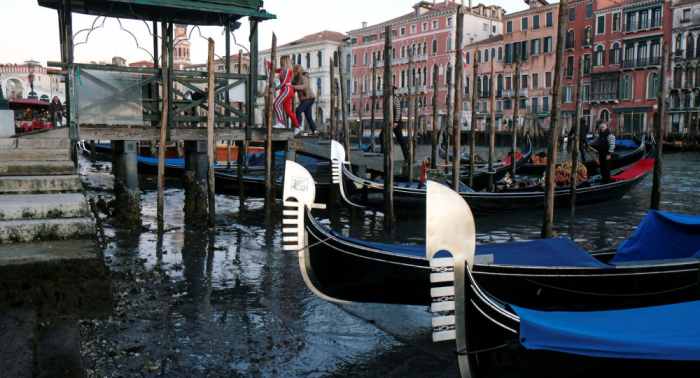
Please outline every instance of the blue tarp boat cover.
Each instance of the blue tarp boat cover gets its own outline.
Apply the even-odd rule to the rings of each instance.
[[[578,312],[548,312],[531,310],[510,305],[520,318],[520,343],[528,349],[541,349],[595,357],[659,360],[700,361],[700,300],[678,304],[610,311]]]
[[[623,139],[621,140],[616,140],[615,145],[617,146],[615,147],[630,148],[635,148],[635,150],[638,146],[639,145],[632,140],[627,139]]]
[[[171,166],[185,167],[185,158],[165,158],[165,164]],[[140,162],[148,164],[157,165],[158,163],[158,158],[146,157],[138,156],[137,159]],[[215,164],[215,168],[221,168],[219,165]]]
[[[485,244],[476,246],[476,255],[493,255],[493,264],[504,265],[559,267],[578,267],[615,268],[613,266],[602,263],[577,246],[569,238],[556,238],[554,239],[540,239],[532,241],[509,243]],[[425,258],[425,245],[409,245],[374,243],[348,237],[334,231],[330,231],[333,235],[342,240],[369,248],[417,258]]]
[[[666,213],[654,210],[650,210],[634,232],[631,237],[622,242],[611,262],[623,262],[693,257],[700,257],[700,216],[694,215]]]

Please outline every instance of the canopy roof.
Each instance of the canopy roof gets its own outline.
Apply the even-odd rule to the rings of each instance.
[[[256,20],[276,19],[275,15],[267,13],[262,7],[263,0],[126,0],[37,0],[40,6],[57,9],[65,2],[70,2],[72,12],[89,15],[136,19],[164,21],[170,14],[174,23],[203,25],[222,26],[228,22],[232,22],[246,16]]]

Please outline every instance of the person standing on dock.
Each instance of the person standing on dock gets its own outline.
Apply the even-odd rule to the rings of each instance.
[[[615,136],[610,131],[606,122],[601,122],[598,132],[592,141],[591,144],[598,154],[601,172],[602,180],[603,185],[610,182],[611,161],[610,160],[615,148]]]
[[[54,96],[49,106],[49,111],[51,118],[52,126],[57,126],[57,121],[62,121],[63,106],[59,100],[58,96]]]
[[[398,87],[394,86],[393,89],[393,103],[394,109],[393,132],[401,148],[404,158],[406,165],[410,164],[409,159],[408,145],[403,137],[402,129],[401,106],[400,102],[396,93]],[[379,137],[381,144],[381,148],[384,152],[384,140],[383,136],[384,130],[382,130]]]
[[[292,87],[296,92],[300,102],[296,109],[295,114],[298,121],[302,120],[302,113],[303,113],[314,136],[318,136],[316,125],[312,117],[312,112],[311,108],[315,101],[315,96],[310,85],[310,79],[308,74],[301,65],[294,65],[293,70],[293,74]]]
[[[292,62],[288,55],[280,58],[280,68],[275,68],[275,73],[279,73],[280,85],[274,89],[280,91],[280,92],[274,102],[274,107],[276,115],[278,119],[278,123],[272,126],[275,128],[284,128],[283,114],[280,106],[284,106],[284,110],[288,117],[292,120],[295,130],[294,135],[295,135],[302,131],[295,115],[292,111],[291,106],[292,100],[294,96],[294,90],[291,84],[292,72]],[[268,60],[268,68],[272,68],[270,63]]]

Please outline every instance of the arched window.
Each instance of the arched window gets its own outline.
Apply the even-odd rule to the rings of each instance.
[[[682,72],[683,68],[679,66],[674,67],[673,78],[673,88],[680,88],[683,86],[681,85],[682,79]]]
[[[573,29],[569,29],[567,33],[566,44],[566,46],[564,46],[568,49],[572,49],[575,48],[575,32]]]
[[[696,87],[700,87],[700,66],[696,67],[695,77],[695,81],[694,86]],[[699,39],[700,41],[700,38]]]
[[[310,66],[311,60],[310,53],[307,53],[306,56],[306,68],[308,69],[312,68]]]
[[[406,48],[407,47],[403,46],[401,48],[401,58],[407,57],[406,56]]]
[[[470,64],[470,52],[467,52],[466,55],[466,64]]]
[[[401,88],[404,88],[406,85],[406,72],[402,70],[401,75]]]
[[[296,62],[296,56],[294,55],[292,55],[292,64],[294,65],[298,64]]]
[[[678,35],[676,39],[674,51],[680,51],[682,48],[682,36]]]
[[[489,60],[489,51],[488,49],[484,49],[484,62],[488,62]]]
[[[382,79],[383,78],[379,77],[377,79],[377,86],[376,90],[382,90]]]
[[[482,54],[481,50],[476,50],[476,61],[477,63],[481,63],[482,59]]]
[[[415,87],[417,85],[416,80],[416,69],[414,68],[412,72],[412,74],[410,78],[409,79],[412,85],[413,86]]]
[[[357,54],[353,54],[353,66],[357,66]]]
[[[366,93],[367,88],[369,87],[368,82],[368,77],[365,75],[363,79],[363,89]]]
[[[412,46],[412,50],[411,50],[413,55],[415,56],[417,51],[416,50],[416,46],[414,43]]]
[[[418,68],[417,73],[417,84],[415,85],[421,85],[422,81],[421,76],[422,78],[422,72],[420,68]]]
[[[350,67],[351,60],[350,55],[351,54],[347,54],[346,57],[346,66],[345,64],[346,69]]]
[[[417,47],[417,54],[420,55],[421,55],[422,51],[422,47],[420,43],[419,43]]]
[[[500,47],[498,49],[498,59],[499,61],[503,60],[503,49],[504,48]]]
[[[368,112],[369,112],[370,105],[368,100],[365,105],[365,111]]]
[[[592,27],[588,26],[584,28],[584,31],[582,45],[583,47],[590,46],[592,42]]]
[[[382,51],[380,50],[378,51],[377,52],[377,61],[382,61]]]
[[[353,93],[357,93],[358,89],[358,84],[356,76],[353,81]]]
[[[497,77],[497,88],[495,88],[499,91],[502,91],[504,87],[504,78],[502,74],[499,74]]]
[[[394,48],[392,48],[392,59],[396,59],[396,49]]]
[[[353,102],[352,105],[352,111],[353,113],[356,112],[356,102]]]
[[[469,94],[470,90],[470,78],[468,75],[465,79],[465,89],[464,93],[467,95]]]
[[[396,83],[396,75],[394,72],[392,75],[392,83],[395,87]]]
[[[437,40],[433,40],[432,45],[432,53],[433,55],[437,54],[438,49],[438,45]]]
[[[610,120],[610,118],[609,111],[606,109],[602,109],[599,114],[599,119],[601,119],[607,124],[609,124]]]
[[[380,104],[380,100],[377,100],[375,103],[375,111],[378,111],[379,110],[381,105]]]
[[[318,51],[317,56],[317,67],[322,67],[322,52],[320,51]]]
[[[482,85],[484,94],[488,94],[490,91],[490,86],[489,81],[490,83],[489,77],[486,75],[483,76]]]
[[[686,69],[685,82],[685,86],[691,86],[691,85],[693,82],[692,77],[693,79],[693,71],[694,71],[692,67],[688,66]]]
[[[423,45],[423,54],[427,54],[426,55],[428,54],[427,43],[428,42],[424,42]]]
[[[297,62],[298,62],[297,64],[301,65],[302,63],[302,58],[301,54],[298,54],[297,57]]]
[[[452,41],[451,37],[448,37],[446,41],[446,51],[451,51],[452,49]]]
[[[477,93],[481,92],[482,87],[481,83],[481,79],[477,76],[476,78],[475,76],[476,92],[478,92],[473,95],[477,95]]]
[[[693,52],[695,44],[694,39],[692,34],[687,35],[686,46],[686,57],[692,57],[694,56]]]
[[[427,69],[425,66],[423,69],[423,85],[426,85],[427,81]]]
[[[653,73],[649,73],[647,80],[647,98],[649,99],[653,99],[658,97],[659,82],[658,77],[659,77],[658,73],[652,72]]]
[[[364,57],[364,64],[365,66],[368,65],[368,52],[365,52]]]
[[[338,53],[339,52],[335,51],[333,53],[333,66],[337,68],[339,63],[338,60]]]
[[[492,60],[496,58],[496,52],[495,48],[492,48],[491,51],[491,58]]]
[[[594,57],[595,66],[603,66],[605,61],[605,53],[603,45],[599,45],[596,47],[595,54],[595,59]]]

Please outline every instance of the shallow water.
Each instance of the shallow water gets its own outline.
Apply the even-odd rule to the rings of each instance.
[[[261,200],[247,200],[245,212],[240,212],[237,196],[217,195],[217,227],[213,233],[189,227],[182,213],[184,193],[177,179],[166,181],[165,208],[166,232],[160,238],[155,230],[156,198],[154,177],[141,176],[143,232],[130,232],[107,222],[105,231],[109,239],[104,253],[114,283],[115,305],[112,317],[106,320],[86,320],[82,322],[83,363],[90,377],[123,376],[257,377],[261,376],[314,377],[353,376],[450,377],[459,375],[452,343],[433,344],[430,339],[430,315],[426,307],[370,304],[334,304],[318,298],[307,289],[300,276],[296,254],[283,251],[281,245],[281,220],[265,224]],[[639,186],[623,198],[598,205],[578,207],[573,217],[568,210],[556,210],[554,228],[557,235],[570,237],[580,246],[588,250],[613,247],[630,235],[649,207],[652,179],[650,174]],[[315,213],[326,224],[347,235],[376,241],[406,243],[423,243],[425,223],[423,218],[399,217],[395,234],[382,232],[382,212],[365,211],[361,216],[342,207]],[[665,155],[661,210],[684,213],[699,213],[700,199],[700,153]],[[539,238],[542,211],[537,211],[501,216],[477,217],[476,224],[478,243],[495,243]],[[89,197],[111,197],[110,163],[101,162],[95,167],[81,156],[81,172]]]

